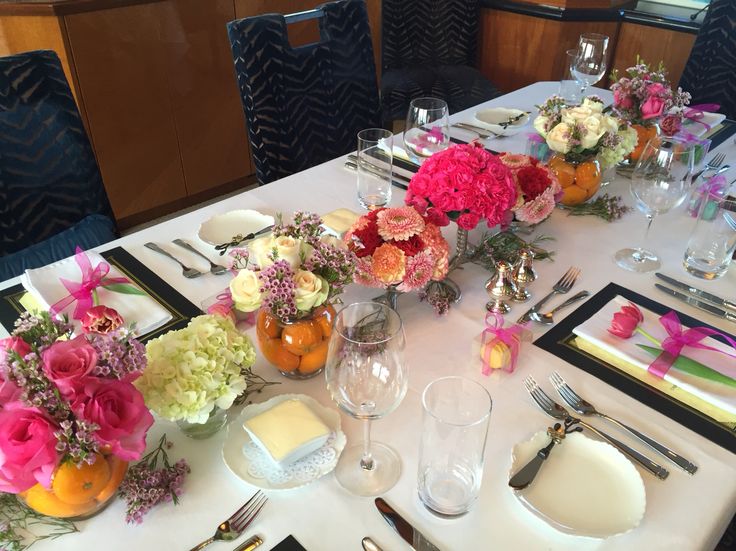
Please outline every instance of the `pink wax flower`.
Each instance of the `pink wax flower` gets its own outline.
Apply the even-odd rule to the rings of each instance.
[[[15,352],[22,357],[31,352],[31,348],[20,336],[11,336],[11,337],[0,339],[0,364],[4,361],[9,351]]]
[[[138,460],[145,449],[145,440],[146,432],[155,421],[145,404],[142,395],[132,384],[121,381],[100,380],[91,378],[87,380],[78,393],[71,408],[78,417],[101,427],[93,434],[102,448],[109,447],[111,453],[126,461]]]
[[[82,328],[85,333],[92,333],[107,334],[115,330],[123,324],[123,319],[117,311],[103,305],[98,305],[87,310],[83,315],[81,320]]]
[[[642,314],[638,307],[630,301],[629,304],[622,307],[620,311],[615,313],[608,331],[610,333],[621,338],[627,339],[631,337],[639,325],[644,319]]]
[[[0,412],[0,492],[19,493],[39,483],[48,488],[51,484],[51,477],[59,459],[55,446],[57,441],[53,433],[60,428],[35,408],[29,408],[20,402],[12,402],[4,405]]]
[[[633,99],[630,94],[629,91],[621,88],[614,90],[614,106],[620,109],[631,109],[634,105]]]
[[[97,353],[84,336],[79,336],[69,341],[58,341],[53,344],[42,353],[43,369],[46,375],[53,381],[63,394],[73,394],[75,386],[79,385],[90,374],[97,364]]]

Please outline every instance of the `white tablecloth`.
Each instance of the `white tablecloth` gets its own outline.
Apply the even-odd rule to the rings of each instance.
[[[399,310],[405,322],[411,387],[400,407],[388,417],[373,424],[373,438],[394,446],[402,456],[403,470],[399,483],[384,497],[444,550],[598,549],[685,550],[712,549],[736,510],[736,462],[732,454],[592,376],[530,344],[524,347],[516,373],[484,377],[471,353],[473,338],[481,331],[486,295],[482,286],[489,273],[474,265],[452,275],[463,289],[463,300],[445,317],[438,317],[413,294],[400,297]],[[642,471],[647,494],[647,510],[642,524],[631,533],[601,542],[560,534],[524,510],[507,486],[513,445],[549,425],[550,420],[535,407],[522,386],[522,379],[530,374],[550,389],[546,378],[555,369],[597,407],[674,448],[701,467],[693,477],[661,458],[672,474],[663,482]],[[225,431],[203,442],[186,439],[174,424],[158,421],[149,434],[148,442],[153,445],[164,431],[175,444],[171,458],[186,457],[192,468],[179,506],[165,505],[154,509],[139,527],[124,524],[124,503],[118,500],[97,517],[79,524],[82,532],[33,546],[39,551],[46,549],[164,550],[189,548],[211,535],[218,523],[235,511],[256,489],[232,475],[220,458]],[[421,507],[415,491],[422,390],[435,377],[457,373],[478,380],[487,387],[494,401],[481,496],[471,513],[452,521],[437,519]],[[104,247],[123,246],[197,305],[226,286],[226,276],[206,276],[193,280],[184,279],[177,264],[143,247],[146,241],[166,242],[180,237],[196,243],[197,226],[214,214],[247,207],[271,214],[304,210],[325,213],[341,206],[360,211],[355,192],[355,175],[345,170],[342,158],[260,188],[228,199],[126,237]],[[362,537],[369,535],[386,550],[409,549],[376,512],[372,499],[348,495],[331,474],[308,486],[292,491],[267,492],[270,500],[250,533],[259,533],[265,540],[262,550],[266,551],[291,533],[310,551],[358,551]],[[654,274],[633,274],[616,267],[611,255],[622,247],[642,244],[646,218],[636,210],[613,224],[591,217],[568,218],[565,212],[557,209],[539,231],[557,239],[547,245],[556,252],[554,262],[537,261],[539,279],[529,288],[538,300],[571,264],[583,268],[577,287],[594,293],[613,281],[732,333],[736,326],[694,309],[654,290]],[[716,282],[696,281],[685,274],[680,264],[691,223],[679,210],[656,218],[647,244],[663,256],[663,272],[734,299],[736,268]],[[303,392],[330,406],[323,376],[297,383],[282,378],[260,357],[255,371],[283,384],[268,389],[259,400],[284,392]],[[557,83],[541,82],[487,103],[530,110],[557,90]],[[486,140],[492,149],[524,152],[525,133],[511,138]],[[360,423],[343,414],[343,427],[352,443],[361,439]],[[343,299],[347,302],[370,298],[376,291],[351,286]],[[624,179],[618,179],[606,191],[622,195],[628,204],[633,204]],[[736,150],[731,139],[720,148],[735,162]],[[455,121],[471,121],[472,111],[452,116]],[[403,192],[394,188],[394,205],[402,204]],[[515,319],[528,305],[515,306],[509,319]],[[453,243],[455,227],[447,227],[444,235]],[[233,549],[235,544],[216,543],[212,549]],[[483,231],[477,228],[470,236],[476,240]],[[192,263],[207,269],[196,256]],[[454,129],[456,137],[472,137]],[[534,326],[535,338],[544,330]],[[601,421],[592,421],[603,428],[610,428]]]

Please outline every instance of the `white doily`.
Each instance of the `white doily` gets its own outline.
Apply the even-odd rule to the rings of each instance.
[[[337,457],[337,452],[334,446],[336,441],[335,434],[332,433],[325,444],[320,448],[303,458],[283,468],[274,464],[264,451],[257,446],[254,442],[250,441],[243,446],[243,453],[248,462],[248,474],[257,479],[266,479],[271,485],[279,485],[286,484],[291,481],[306,482],[313,480],[332,470]]]

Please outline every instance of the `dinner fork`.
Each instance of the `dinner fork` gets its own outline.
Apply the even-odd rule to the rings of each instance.
[[[591,404],[583,399],[570,387],[559,373],[553,372],[549,379],[557,391],[566,403],[578,413],[585,415],[596,415],[612,422],[621,428],[626,430],[653,449],[673,462],[690,474],[694,474],[698,468],[688,460],[647,436],[623,423],[605,414],[600,412]]]
[[[708,161],[707,161],[702,170],[693,175],[692,181],[694,182],[696,180],[705,172],[709,170],[717,170],[725,160],[725,153],[721,152],[721,153],[716,154]]]
[[[570,291],[577,279],[581,270],[575,267],[571,267],[553,287],[552,291],[521,316],[517,321],[518,324],[524,323],[530,319],[530,314],[533,312],[538,312],[541,307],[553,296],[556,294],[564,294]]]
[[[177,258],[171,254],[154,243],[148,241],[144,246],[161,254],[173,260],[179,264],[182,268],[182,273],[184,277],[189,278],[195,278],[204,275],[200,271],[193,268],[188,267]]]
[[[230,541],[236,539],[250,525],[260,512],[267,502],[268,498],[259,490],[239,509],[232,515],[218,526],[214,535],[191,549],[190,551],[198,551],[206,547],[215,541]]]
[[[208,261],[210,265],[210,272],[215,275],[220,275],[226,272],[227,268],[219,264],[213,262],[205,255],[195,248],[190,244],[186,242],[181,239],[174,239],[173,242],[183,248],[195,254]]]
[[[649,472],[662,480],[666,479],[669,473],[665,468],[633,449],[604,432],[599,430],[582,420],[570,416],[566,409],[551,399],[538,385],[534,378],[530,376],[523,381],[526,389],[538,406],[551,417],[562,420],[566,420],[571,419],[578,422],[582,426],[606,440],[623,453],[628,456],[639,464]]]

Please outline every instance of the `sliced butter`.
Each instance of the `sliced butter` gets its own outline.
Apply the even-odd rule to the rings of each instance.
[[[270,409],[245,421],[243,426],[253,440],[277,465],[282,466],[292,463],[319,449],[327,440],[331,431],[315,413],[300,400],[290,399],[282,402]]]
[[[348,209],[340,208],[322,216],[323,226],[328,232],[340,238],[346,233],[359,217],[358,214]]]

